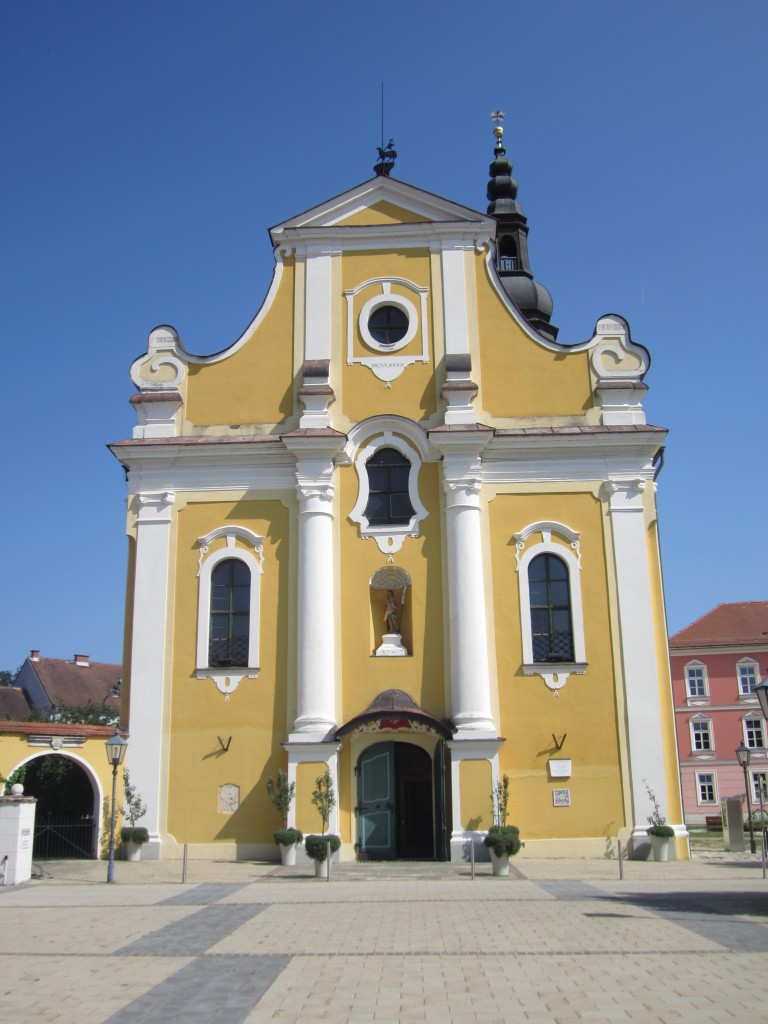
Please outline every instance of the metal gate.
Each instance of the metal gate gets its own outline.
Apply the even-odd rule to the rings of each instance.
[[[96,831],[97,826],[93,815],[64,816],[48,813],[39,818],[36,822],[34,834],[33,855],[34,859],[91,859],[95,859]]]

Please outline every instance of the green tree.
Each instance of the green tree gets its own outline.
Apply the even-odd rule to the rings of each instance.
[[[101,702],[89,701],[85,704],[73,706],[64,708],[56,717],[56,721],[69,724],[114,725],[119,722],[119,712],[108,707],[105,700]]]
[[[316,779],[316,787],[312,795],[312,804],[316,806],[321,817],[323,825],[322,834],[325,834],[332,809],[336,806],[336,800],[332,778],[329,770],[327,768],[325,773]]]
[[[267,790],[270,799],[282,817],[284,827],[287,827],[288,813],[295,794],[295,783],[288,783],[286,771],[279,769],[277,775],[277,781],[276,783],[270,775],[267,782]]]
[[[128,769],[126,768],[123,774],[123,781],[125,803],[122,809],[123,817],[129,821],[132,828],[135,828],[137,821],[146,814],[147,808],[136,788],[131,783]]]

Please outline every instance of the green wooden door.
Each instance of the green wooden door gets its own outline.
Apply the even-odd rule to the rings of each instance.
[[[395,773],[394,742],[385,742],[374,745],[363,752],[358,763],[358,824],[359,856],[361,860],[384,860],[395,859],[397,855],[395,805]]]

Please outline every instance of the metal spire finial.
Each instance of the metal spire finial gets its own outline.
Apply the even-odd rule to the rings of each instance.
[[[504,130],[501,123],[505,120],[505,112],[500,109],[496,109],[490,113],[491,120],[495,122],[495,128],[493,129],[493,133],[497,140],[497,145],[501,146]]]

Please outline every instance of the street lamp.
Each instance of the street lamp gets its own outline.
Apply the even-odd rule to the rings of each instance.
[[[750,839],[750,849],[752,854],[756,854],[756,847],[753,828],[751,806],[751,801],[747,773],[751,758],[751,753],[748,747],[742,742],[735,751],[738,762],[742,768],[744,773],[744,780],[747,803]]]
[[[110,883],[114,882],[114,861],[115,841],[117,772],[124,759],[128,743],[127,739],[123,738],[120,734],[118,726],[115,726],[115,735],[106,741],[106,750],[108,762],[112,765],[112,790],[111,811],[107,882]]]
[[[756,685],[754,692],[759,701],[762,713],[764,718],[768,719],[768,677],[767,677]]]

